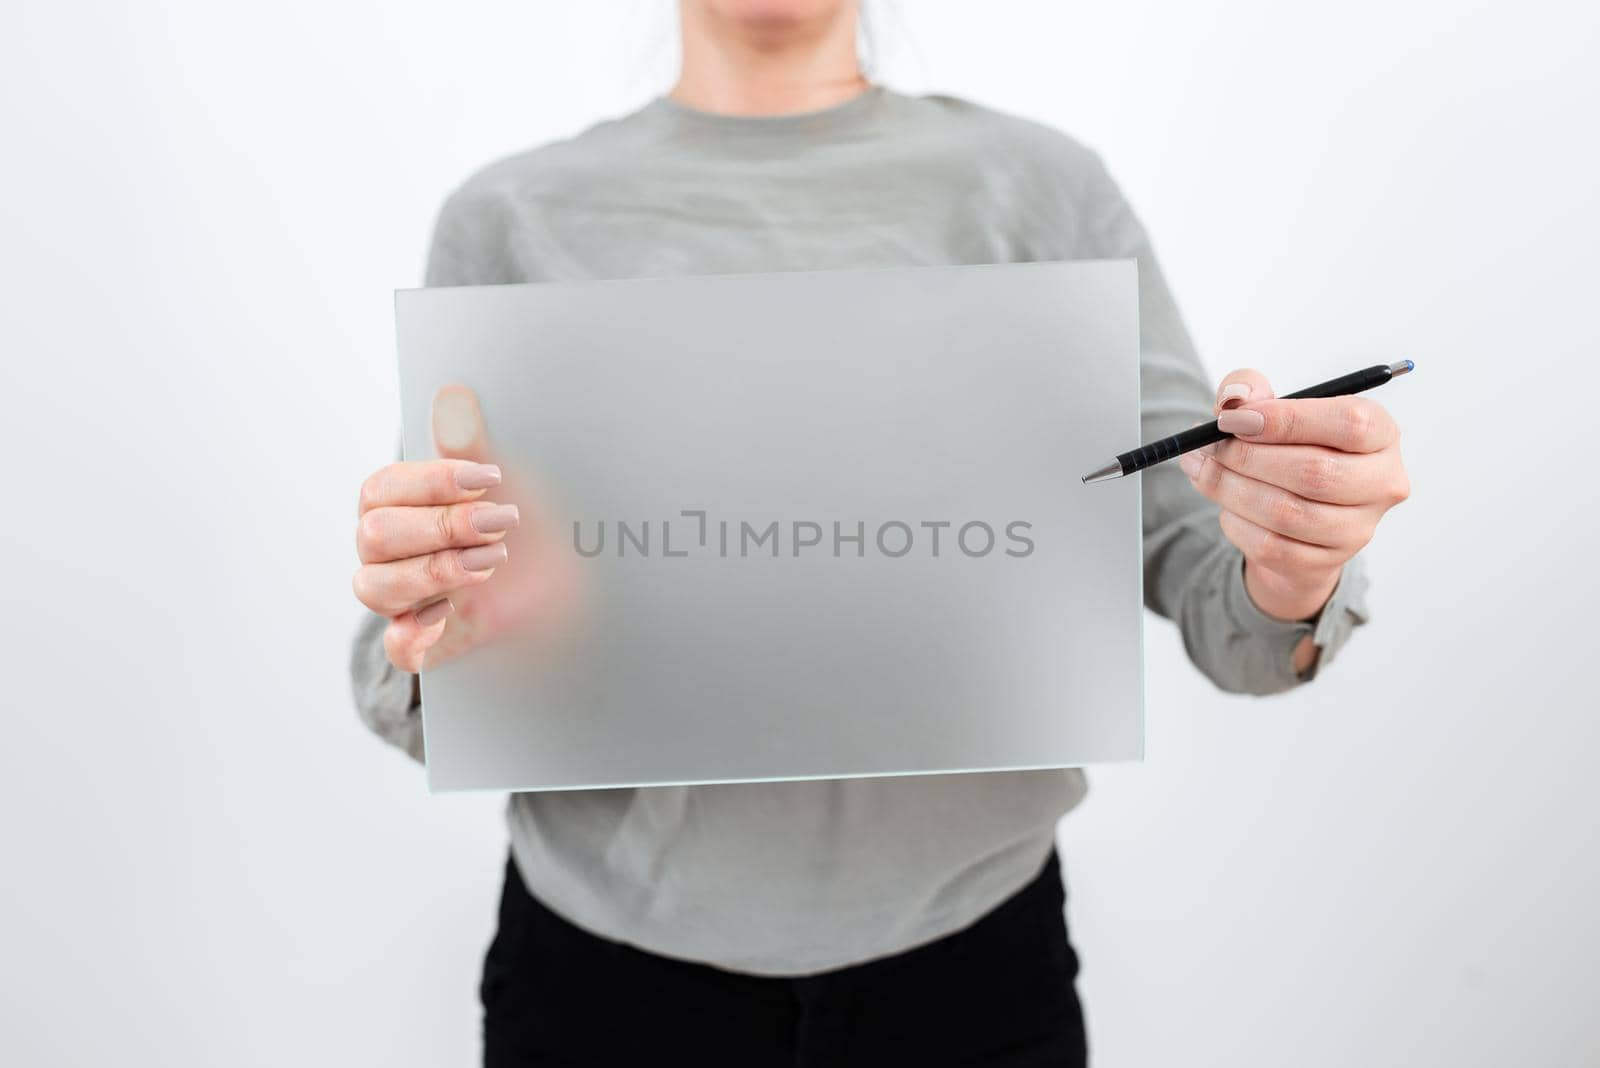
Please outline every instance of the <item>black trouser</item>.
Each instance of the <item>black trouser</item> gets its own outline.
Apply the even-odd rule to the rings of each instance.
[[[900,954],[833,971],[796,978],[753,976],[649,953],[592,935],[557,916],[528,893],[513,865],[508,863],[496,935],[486,957],[482,985],[486,1065],[618,1065],[777,1066],[913,1065],[1082,1066],[1086,1059],[1083,1017],[1073,985],[1079,964],[1067,937],[1059,861],[1054,851],[1035,880],[967,928]]]

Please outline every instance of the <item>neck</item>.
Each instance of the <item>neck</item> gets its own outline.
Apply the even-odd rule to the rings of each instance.
[[[856,50],[857,15],[856,4],[840,4],[836,10],[814,19],[757,24],[730,19],[710,9],[715,5],[685,2],[680,5],[683,62],[680,77],[670,94],[674,101],[699,110],[743,116],[781,115],[820,110],[845,102],[871,86],[861,71]]]

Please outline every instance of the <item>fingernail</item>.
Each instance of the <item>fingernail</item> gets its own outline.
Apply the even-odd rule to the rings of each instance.
[[[1203,458],[1195,452],[1187,452],[1180,456],[1178,462],[1180,467],[1190,479],[1197,476],[1203,464]]]
[[[518,507],[513,504],[483,504],[474,507],[470,514],[471,524],[476,531],[483,534],[497,533],[509,530],[517,525],[520,519]]]
[[[444,451],[460,451],[471,448],[481,436],[482,416],[475,396],[470,389],[460,386],[447,386],[441,388],[434,398],[432,413],[433,428],[436,444]]]
[[[1245,409],[1229,409],[1220,413],[1217,420],[1218,428],[1225,433],[1240,435],[1252,435],[1261,433],[1264,429],[1265,419],[1261,412]]]
[[[502,542],[491,545],[482,546],[461,550],[459,560],[465,570],[475,572],[491,570],[507,560],[507,548]]]
[[[500,484],[502,479],[500,468],[492,464],[475,464],[457,469],[455,478],[459,488],[464,491],[476,491],[491,488]]]
[[[415,616],[417,623],[423,626],[430,626],[444,619],[454,611],[453,605],[447,598],[432,603],[416,611]]]
[[[1243,402],[1251,394],[1251,388],[1247,383],[1235,382],[1224,386],[1219,392],[1217,398],[1218,405],[1224,407],[1231,401]]]

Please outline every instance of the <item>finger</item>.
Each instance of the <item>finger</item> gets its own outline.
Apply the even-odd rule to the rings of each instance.
[[[1224,534],[1252,563],[1281,574],[1306,574],[1336,569],[1349,557],[1340,551],[1294,539],[1255,523],[1225,509],[1219,514],[1219,523]]]
[[[1227,408],[1235,407],[1250,400],[1270,399],[1276,396],[1267,379],[1261,372],[1247,368],[1233,371],[1223,378],[1218,388],[1214,401],[1214,415]]]
[[[355,574],[352,587],[358,599],[374,612],[391,617],[398,616],[459,589],[480,584],[491,576],[495,568],[505,562],[507,554],[503,541],[492,544],[463,549],[449,549],[403,560],[363,565]]]
[[[434,602],[413,613],[408,613],[391,621],[384,633],[383,640],[386,654],[392,663],[401,670],[416,673],[422,669],[425,655],[443,634],[448,616],[453,612],[453,606],[448,599]]]
[[[482,411],[475,393],[466,385],[452,384],[440,388],[435,395],[432,407],[432,428],[435,446],[440,456],[479,461],[487,459],[489,453]]]
[[[1350,539],[1360,517],[1354,509],[1307,499],[1282,488],[1232,471],[1201,450],[1183,455],[1179,464],[1200,492],[1223,508],[1262,527],[1293,539],[1323,546],[1338,546]]]
[[[1273,443],[1317,444],[1347,452],[1371,453],[1389,447],[1398,438],[1398,428],[1384,408],[1368,398],[1357,396],[1264,400],[1226,411],[1218,416],[1219,430],[1254,441]]]
[[[371,475],[362,485],[359,496],[359,512],[363,514],[379,507],[443,505],[475,499],[502,481],[499,466],[457,459],[430,461],[419,461],[390,464]]]
[[[498,541],[518,524],[520,517],[516,505],[479,501],[463,504],[429,507],[380,507],[364,513],[358,523],[357,543],[358,555],[363,563],[381,563],[419,556],[443,549],[469,547]]]
[[[1392,467],[1384,455],[1349,453],[1315,445],[1267,444],[1235,438],[1229,438],[1200,450],[1222,466],[1241,475],[1279,487],[1309,499],[1337,505],[1359,505],[1376,503],[1391,494]]]

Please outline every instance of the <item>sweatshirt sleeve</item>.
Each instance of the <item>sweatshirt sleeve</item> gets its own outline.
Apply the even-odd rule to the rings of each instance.
[[[367,610],[358,623],[351,648],[350,669],[354,702],[364,723],[378,735],[419,761],[424,760],[423,734],[416,674],[397,669],[389,660],[382,641],[387,619]],[[482,260],[494,250],[482,248],[477,238],[485,222],[483,209],[471,206],[459,192],[446,201],[436,220],[429,251],[425,279],[427,286],[461,285],[493,280],[491,270],[481,269]]]
[[[1176,623],[1191,661],[1221,690],[1238,693],[1273,694],[1309,680],[1333,660],[1356,626],[1368,621],[1365,568],[1359,556],[1346,564],[1337,587],[1314,621],[1282,621],[1258,610],[1245,589],[1243,554],[1224,537],[1218,522],[1219,508],[1195,490],[1176,463],[1166,463],[1142,471],[1144,592],[1146,607]],[[1099,257],[1136,260],[1139,278],[1142,441],[1153,440],[1211,420],[1214,393],[1157,262],[1148,235],[1101,161],[1094,157],[1085,196],[1089,242]],[[1320,651],[1306,672],[1293,671],[1292,650],[1309,634]]]
[[[350,667],[354,699],[363,722],[380,737],[401,749],[418,761],[424,760],[423,737],[415,674],[399,670],[388,659],[383,643],[383,634],[388,622],[386,618],[369,611],[364,614],[357,628],[351,654]]]

